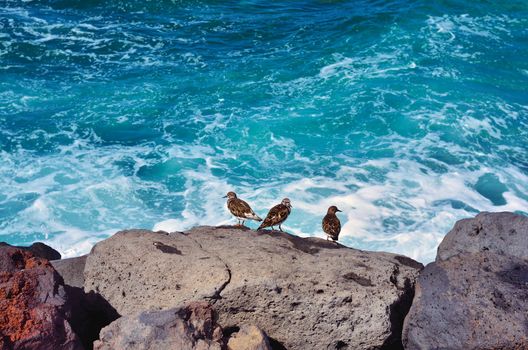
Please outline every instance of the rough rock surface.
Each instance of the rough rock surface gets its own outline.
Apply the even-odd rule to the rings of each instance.
[[[484,212],[479,214],[474,218],[459,220],[454,227],[445,237],[438,248],[437,257],[436,261],[446,260],[455,255],[466,253],[474,253],[483,251],[487,251],[502,255],[514,256],[523,259],[528,259],[528,217],[509,212],[493,213]]]
[[[518,215],[506,213],[493,214],[483,213],[475,218],[459,221],[440,246],[437,261],[426,266],[417,280],[414,301],[405,321],[403,340],[405,348],[409,350],[422,349],[484,350],[493,349],[528,349],[528,261],[521,251],[528,252],[527,236],[528,220]]]
[[[212,306],[205,302],[192,302],[188,306],[160,311],[146,311],[122,317],[103,329],[99,340],[94,343],[94,350],[114,350],[118,349],[139,350],[177,349],[194,350],[219,350],[223,349],[222,329],[218,326]]]
[[[83,288],[84,286],[84,270],[86,259],[86,255],[78,257],[51,261],[51,263],[55,269],[61,276],[64,280],[64,283],[69,286]]]
[[[229,279],[229,274],[224,263],[217,257],[202,250],[195,241],[184,235],[178,235],[177,238],[171,237],[166,233],[158,233],[142,230],[121,231],[94,246],[86,261],[84,273],[85,279],[85,292],[92,290],[102,295],[122,316],[153,308],[166,308],[178,306],[185,302],[214,296]]]
[[[0,349],[37,349],[41,350],[70,349],[82,349],[79,339],[73,332],[68,320],[69,309],[66,300],[66,294],[60,277],[47,260],[35,256],[26,250],[8,246],[0,246]]]
[[[31,252],[34,256],[42,258],[49,260],[57,260],[61,259],[61,254],[57,251],[51,247],[41,242],[37,242],[28,247],[20,246],[12,246],[16,248],[17,248]],[[4,242],[0,242],[0,246],[11,246]]]
[[[528,263],[518,258],[502,259],[499,255],[483,253],[454,256],[446,261],[428,264],[418,279],[415,300],[406,321],[404,337],[407,349],[528,349]]]
[[[240,327],[239,331],[233,334],[229,339],[227,346],[227,350],[272,350],[272,348],[267,337],[265,333],[257,327],[253,325],[249,326],[245,325]]]
[[[288,349],[401,349],[401,329],[404,318],[412,301],[414,281],[422,265],[411,259],[393,254],[368,252],[352,249],[316,238],[301,238],[278,232],[245,230],[228,227],[198,227],[186,233],[168,233],[133,230],[121,232],[95,246],[85,262],[85,290],[100,292],[121,315],[129,315],[150,308],[166,309],[177,306],[184,302],[202,299],[213,302],[219,313],[219,323],[225,327],[238,327],[244,324],[254,324],[268,334],[272,343],[279,344]]]

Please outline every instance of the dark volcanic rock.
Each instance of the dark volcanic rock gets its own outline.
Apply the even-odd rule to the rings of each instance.
[[[404,348],[410,350],[421,349],[485,350],[492,349],[528,349],[528,260],[526,260],[528,219],[509,213],[490,214],[483,213],[474,218],[458,222],[440,246],[437,261],[426,266],[417,280],[414,301],[405,321],[403,335]]]
[[[414,281],[422,265],[408,258],[388,253],[368,252],[348,248],[338,244],[315,238],[304,239],[283,233],[266,231],[257,232],[228,227],[198,227],[186,233],[168,234],[137,230],[123,231],[96,245],[86,260],[85,275],[85,290],[98,292],[109,301],[126,320],[137,319],[137,313],[149,309],[164,309],[173,308],[193,300],[206,300],[214,304],[219,314],[219,323],[228,329],[253,324],[269,335],[272,345],[289,349],[401,349],[401,328],[412,299]],[[110,328],[120,324],[118,319]]]
[[[176,308],[160,311],[145,311],[122,317],[101,331],[100,339],[94,343],[94,350],[113,350],[117,349],[140,350],[174,349],[197,350],[219,350],[223,349],[222,329],[218,326],[212,306],[205,302],[194,302],[184,307]]]
[[[70,349],[82,349],[79,339],[73,332],[68,320],[69,310],[62,280],[47,260],[34,256],[28,251],[5,245],[0,247],[0,349],[37,349],[41,350]]]
[[[61,276],[64,280],[64,284],[74,287],[83,288],[84,284],[84,269],[86,261],[86,255],[78,257],[51,261],[51,263],[55,269]]]
[[[57,260],[61,259],[61,254],[56,250],[49,246],[45,244],[40,242],[37,242],[26,248],[33,254],[33,255],[44,258],[48,260]]]
[[[528,217],[508,212],[494,213],[483,212],[479,214],[474,218],[461,220],[456,223],[454,227],[445,237],[438,248],[437,261],[448,259],[457,254],[483,252],[487,251],[501,255],[517,257],[523,259],[528,259]]]
[[[31,252],[34,256],[43,258],[49,260],[57,260],[61,259],[61,254],[57,251],[49,246],[41,242],[37,242],[28,247],[20,246],[12,246],[16,248],[17,248]],[[0,242],[0,246],[11,246],[4,242]]]

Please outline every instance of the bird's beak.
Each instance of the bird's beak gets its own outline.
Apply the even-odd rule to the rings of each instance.
[[[341,210],[337,209],[338,212],[343,212]]]
[[[227,198],[227,195],[226,195],[221,198]]]

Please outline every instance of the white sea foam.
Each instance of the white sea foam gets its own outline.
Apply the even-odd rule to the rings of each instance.
[[[0,91],[0,122],[19,122],[18,117],[38,113],[45,106],[61,109],[63,100],[80,99],[73,112],[62,110],[49,116],[50,125],[29,127],[18,133],[8,128],[0,130],[0,141],[10,140],[9,151],[0,151],[0,182],[1,236],[22,241],[44,240],[68,256],[86,253],[94,243],[121,229],[135,227],[178,232],[196,226],[234,223],[221,196],[233,189],[262,216],[285,195],[291,198],[294,210],[283,228],[296,235],[325,237],[319,225],[328,205],[338,205],[343,225],[342,242],[358,248],[384,250],[406,254],[425,262],[433,259],[437,245],[458,218],[473,216],[479,210],[527,210],[528,179],[521,168],[526,165],[527,107],[499,95],[466,100],[446,85],[449,81],[479,82],[456,62],[483,64],[479,60],[488,46],[501,44],[510,34],[510,23],[522,26],[522,21],[503,16],[449,15],[425,18],[415,33],[395,22],[382,30],[375,41],[353,43],[354,33],[341,44],[337,40],[316,58],[296,39],[267,47],[265,55],[251,44],[210,53],[203,48],[212,34],[234,33],[236,26],[227,22],[207,27],[218,19],[184,18],[146,25],[150,34],[141,33],[134,23],[121,23],[118,18],[86,17],[81,22],[43,19],[22,8],[5,9],[11,28],[15,17],[20,23],[17,35],[1,34],[0,55],[26,59],[53,72],[53,61],[75,71],[72,86],[62,90],[50,88],[47,80],[18,79],[10,91]],[[496,206],[474,188],[485,174],[493,174],[508,188],[505,205]],[[117,131],[143,127],[159,131],[159,139],[121,145],[119,140],[106,140],[118,124]],[[200,84],[203,78],[212,80],[211,97],[185,91],[186,78]],[[20,42],[37,47],[35,56],[12,55]],[[25,66],[11,63],[0,68],[11,74]],[[298,71],[290,71],[289,62],[307,64]],[[278,58],[286,67],[272,67],[265,64]],[[235,62],[248,69],[248,78],[243,77]],[[138,73],[150,75],[153,80],[134,78]],[[26,141],[40,146],[25,151]],[[270,73],[258,74],[248,68],[253,67]],[[88,102],[80,97],[86,93],[93,94]],[[165,73],[180,75],[169,80]],[[84,63],[69,66],[76,59]],[[527,70],[516,69],[523,77]],[[424,83],[416,83],[423,73]]]
[[[474,212],[452,208],[449,201],[458,200],[477,210],[486,211],[494,211],[498,209],[470,187],[479,177],[491,169],[482,169],[476,172],[467,171],[450,173],[433,177],[421,172],[419,163],[408,161],[399,161],[397,168],[390,172],[386,182],[378,185],[359,182],[350,177],[340,177],[355,171],[362,172],[361,167],[344,170],[339,178],[303,178],[273,190],[291,198],[294,208],[292,215],[284,227],[292,232],[301,236],[324,236],[320,228],[320,221],[328,206],[336,205],[343,210],[342,219],[343,223],[342,238],[347,243],[362,249],[374,246],[391,251],[409,255],[417,260],[428,261],[434,259],[437,245],[456,220],[474,215]],[[225,189],[207,194],[201,189],[203,207],[196,212],[186,208],[183,220],[171,219],[156,224],[153,228],[168,231],[182,231],[195,225],[208,224],[214,225],[229,223],[229,215],[225,209],[225,203],[218,198],[230,187],[223,183],[216,183],[212,187]],[[280,199],[270,196],[265,189],[260,189],[259,196],[253,195],[250,188],[241,187],[241,196],[249,201],[260,214],[265,214],[265,209],[277,203]],[[508,191],[505,195],[508,203],[499,210],[518,210],[526,207],[528,202]],[[327,189],[338,193],[325,196],[311,194],[313,189]],[[390,218],[400,222],[397,227],[386,227],[383,221]],[[360,185],[360,189],[352,193],[346,193],[348,184]],[[211,182],[208,174],[194,174],[200,181]],[[418,187],[407,190],[405,183],[411,179]],[[378,166],[387,167],[391,160],[373,162]],[[526,177],[517,172],[517,181],[527,181]],[[438,207],[436,203],[445,203]],[[380,206],[379,201],[386,203]]]
[[[352,58],[344,58],[338,62],[331,64],[328,65],[320,69],[319,76],[322,78],[326,78],[335,74],[339,69],[344,67],[345,68],[349,67],[352,63],[353,62]]]

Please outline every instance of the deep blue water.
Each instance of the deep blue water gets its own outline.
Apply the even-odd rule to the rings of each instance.
[[[221,197],[229,190],[235,191],[261,215],[287,195],[295,208],[284,226],[291,234],[323,236],[319,222],[330,204],[342,208],[342,242],[356,248],[404,253],[423,261],[433,260],[438,243],[456,220],[483,211],[528,211],[528,3],[524,1],[350,1],[146,1],[106,0],[14,1],[0,1],[0,239],[20,245],[43,239],[68,256],[84,253],[95,243],[118,229],[137,227],[180,231],[195,225],[233,223]]]

